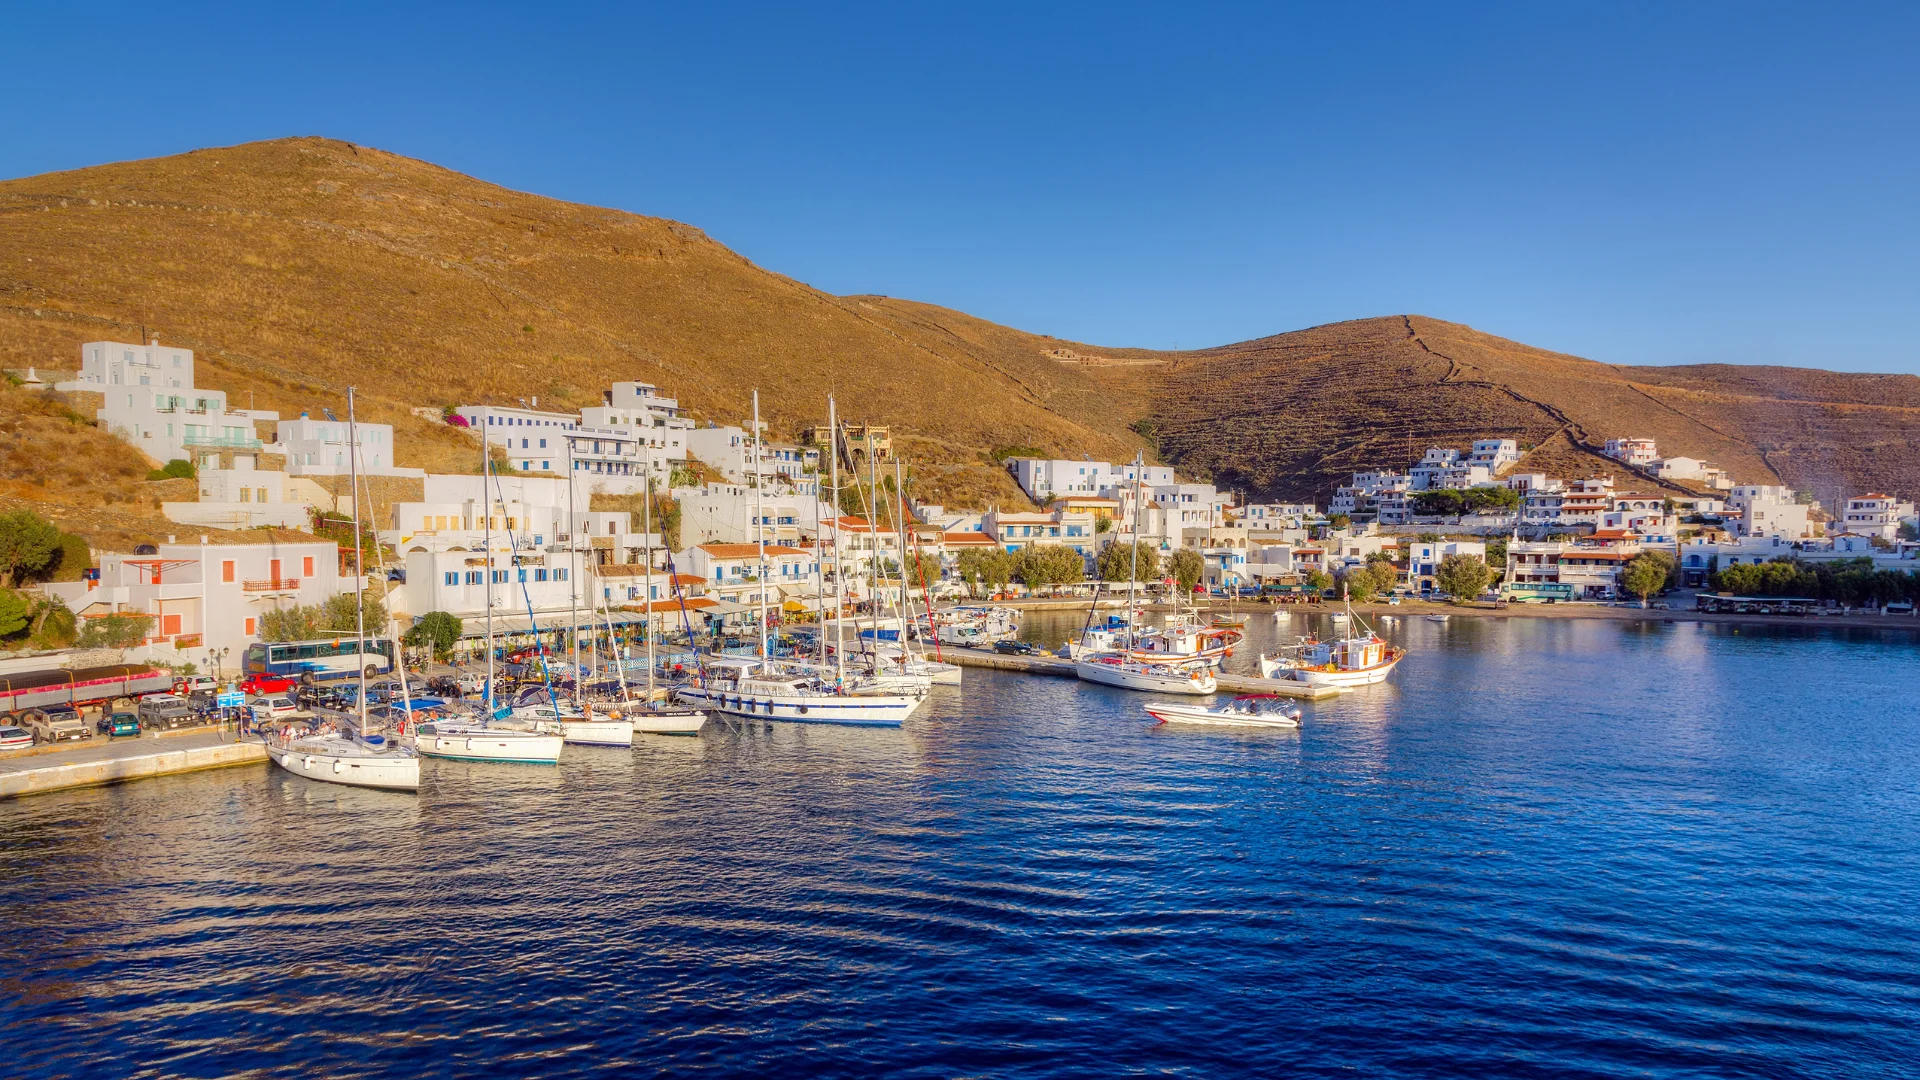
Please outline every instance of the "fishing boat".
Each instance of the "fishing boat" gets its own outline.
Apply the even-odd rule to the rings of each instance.
[[[1389,644],[1355,615],[1341,613],[1359,625],[1360,633],[1350,633],[1330,641],[1303,638],[1294,648],[1293,655],[1260,656],[1258,665],[1262,677],[1291,680],[1317,686],[1347,687],[1376,684],[1384,681],[1406,654],[1404,649]]]
[[[1119,654],[1081,655],[1075,659],[1076,673],[1081,680],[1135,690],[1209,696],[1217,691],[1217,681],[1210,665],[1197,659],[1174,663],[1133,660]]]
[[[925,693],[903,694],[853,692],[814,676],[786,669],[781,665],[753,658],[720,657],[706,660],[699,675],[674,691],[676,699],[693,707],[751,718],[789,722],[870,726],[899,727],[925,700]]]
[[[377,736],[365,740],[343,731],[329,730],[325,727],[300,733],[290,727],[266,739],[265,745],[269,758],[292,775],[341,785],[399,791],[417,791],[420,783],[420,758],[412,752]]]
[[[1160,723],[1174,723],[1273,728],[1296,728],[1300,726],[1300,710],[1271,694],[1242,695],[1222,704],[1210,706],[1197,703],[1173,702],[1149,702],[1143,707],[1147,713]]]

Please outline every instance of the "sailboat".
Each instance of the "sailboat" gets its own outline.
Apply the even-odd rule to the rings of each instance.
[[[1090,630],[1083,633],[1081,646],[1073,650],[1077,676],[1082,680],[1134,690],[1208,696],[1218,689],[1211,661],[1196,655],[1154,657],[1139,648],[1141,643],[1135,602],[1138,583],[1138,550],[1144,454],[1140,454],[1135,461],[1135,497],[1131,541],[1133,545],[1124,635],[1116,636]]]
[[[619,698],[602,704],[609,716],[626,722],[632,734],[697,735],[705,725],[707,715],[698,709],[672,703],[669,694],[656,689],[656,663],[652,589],[651,505],[653,496],[652,460],[649,456],[646,465],[646,487],[643,502],[643,564],[646,568],[645,627],[646,650],[646,684],[643,696],[635,700],[627,686],[624,660],[619,654],[610,614],[603,609],[610,643],[614,649],[614,663],[619,689]],[[668,569],[669,590],[674,589],[672,569]],[[596,595],[596,604],[602,599]]]
[[[365,668],[359,672],[358,728],[327,721],[297,733],[290,725],[265,740],[269,758],[287,772],[314,780],[350,786],[417,792],[420,781],[420,760],[415,753],[367,731]],[[357,464],[358,450],[354,387],[348,387],[348,425],[355,540],[355,576],[357,652],[365,651],[364,574]],[[401,683],[405,686],[405,669],[401,667]]]
[[[487,678],[485,689],[485,715],[479,718],[438,719],[417,725],[413,730],[414,748],[423,755],[449,759],[506,763],[557,764],[564,742],[562,734],[535,730],[517,730],[496,724],[509,711],[497,707],[493,624],[495,565],[492,530],[494,494],[487,489],[492,476],[486,422],[490,417],[483,413],[481,428],[483,541],[485,556],[485,581]]]

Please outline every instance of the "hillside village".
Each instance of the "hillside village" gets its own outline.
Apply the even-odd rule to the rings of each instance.
[[[86,572],[40,585],[46,604],[64,605],[80,622],[131,620],[141,631],[129,639],[147,659],[183,664],[235,655],[264,635],[267,611],[320,606],[356,584],[350,523],[358,489],[369,580],[384,586],[386,611],[401,633],[431,611],[452,614],[477,638],[492,594],[496,632],[528,634],[585,605],[608,624],[702,631],[742,626],[761,606],[805,617],[835,580],[855,606],[887,590],[930,595],[1085,591],[1120,565],[1102,555],[1138,537],[1151,580],[1221,595],[1314,599],[1334,587],[1361,601],[1382,593],[1446,594],[1448,560],[1486,564],[1487,589],[1507,601],[1616,601],[1634,592],[1628,569],[1644,553],[1661,553],[1670,572],[1660,586],[1711,587],[1733,568],[1782,560],[1908,571],[1920,566],[1913,502],[1865,491],[1830,513],[1808,495],[1776,484],[1747,484],[1710,461],[1661,453],[1653,439],[1626,435],[1605,442],[1610,473],[1561,477],[1531,468],[1532,450],[1507,437],[1429,449],[1407,468],[1356,472],[1321,504],[1248,502],[1162,465],[1005,454],[1004,467],[1033,506],[949,507],[917,499],[886,426],[808,426],[796,442],[777,441],[761,428],[695,422],[662,388],[641,381],[613,382],[592,408],[542,410],[538,399],[417,410],[466,435],[474,472],[430,473],[401,459],[391,424],[239,407],[196,379],[193,349],[145,341],[80,343],[78,368],[50,385],[31,369],[13,382],[92,410],[96,426],[139,452],[163,475],[191,481],[197,496],[161,504],[179,533],[133,551],[91,550]],[[193,530],[222,530],[217,545]]]

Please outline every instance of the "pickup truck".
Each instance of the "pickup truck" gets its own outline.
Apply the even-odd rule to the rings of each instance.
[[[69,707],[50,706],[43,708],[28,710],[23,716],[24,724],[39,742],[49,744],[90,739],[93,734],[77,711]]]
[[[138,704],[137,715],[142,726],[154,730],[172,730],[196,724],[197,719],[184,699],[172,694],[155,694],[143,698]]]

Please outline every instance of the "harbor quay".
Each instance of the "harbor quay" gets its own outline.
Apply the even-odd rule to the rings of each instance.
[[[101,739],[73,749],[51,749],[0,757],[0,799],[116,783],[124,781],[267,762],[266,748],[258,741],[237,740],[232,732],[199,731],[170,737],[146,737],[108,742]]]

